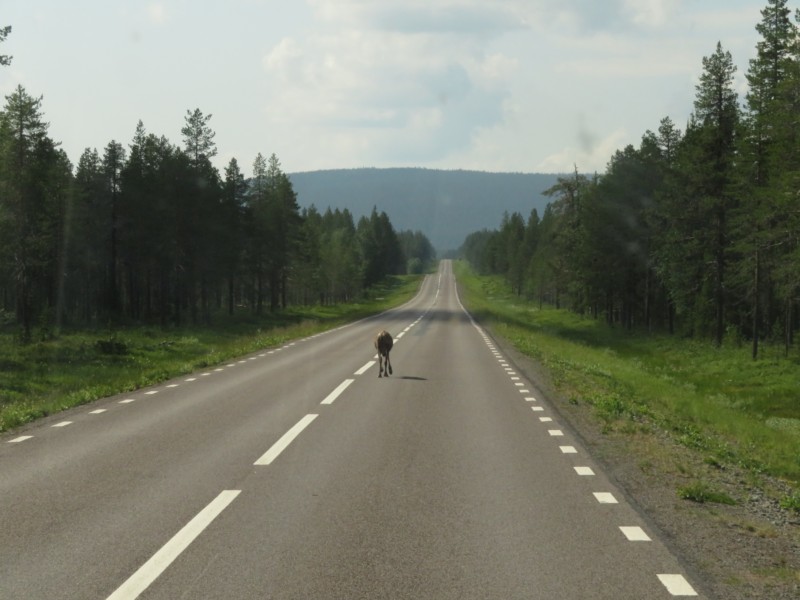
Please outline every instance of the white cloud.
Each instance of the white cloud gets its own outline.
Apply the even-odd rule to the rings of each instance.
[[[625,145],[629,134],[623,129],[614,130],[599,139],[592,133],[583,128],[576,133],[576,146],[568,146],[548,156],[536,165],[536,171],[543,172],[570,172],[577,168],[581,172],[603,172],[608,162],[614,153]]]
[[[161,3],[151,2],[147,7],[147,16],[151,23],[158,25],[163,25],[167,20],[167,12],[165,6]]]
[[[313,3],[317,20],[311,33],[303,39],[282,39],[262,60],[265,69],[274,82],[267,109],[276,127],[289,115],[294,122],[312,123],[327,130],[323,136],[331,143],[347,150],[361,149],[363,162],[405,161],[439,159],[469,143],[476,128],[494,124],[502,120],[502,102],[508,83],[518,68],[518,60],[496,51],[486,52],[486,40],[520,26],[507,9],[496,9],[477,2],[445,2],[432,9],[427,2],[336,2],[318,0]]]

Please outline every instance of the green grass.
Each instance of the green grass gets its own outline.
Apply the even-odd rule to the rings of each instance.
[[[707,483],[702,481],[698,481],[693,483],[683,486],[678,489],[678,496],[683,499],[689,500],[700,503],[713,503],[733,505],[736,504],[735,500],[725,493],[714,489]]]
[[[509,293],[501,278],[476,276],[461,262],[456,267],[465,305],[480,320],[545,367],[558,393],[573,404],[589,404],[607,430],[628,431],[656,430],[669,432],[678,442],[704,455],[709,465],[738,465],[756,474],[763,473],[782,478],[797,486],[800,480],[800,362],[797,349],[789,358],[782,357],[782,349],[764,347],[764,358],[753,362],[747,349],[730,343],[717,350],[708,342],[663,335],[636,334],[563,310],[541,308]]]
[[[40,341],[24,345],[19,344],[14,332],[0,333],[0,431],[11,429],[56,412],[114,394],[136,389],[264,348],[281,345],[289,340],[305,337],[385,310],[411,298],[418,288],[421,279],[418,275],[391,278],[382,286],[373,288],[368,298],[360,302],[329,306],[294,307],[273,315],[258,317],[250,315],[216,315],[211,326],[164,329],[156,327],[133,327],[108,330],[61,332],[57,335],[40,335]]]

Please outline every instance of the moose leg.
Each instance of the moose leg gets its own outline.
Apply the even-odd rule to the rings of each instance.
[[[382,377],[383,365],[383,356],[379,353],[378,358],[379,356],[379,362],[378,377],[380,378]]]
[[[388,352],[386,358],[385,369],[387,372],[387,376],[392,374],[393,373],[390,360],[390,356]]]

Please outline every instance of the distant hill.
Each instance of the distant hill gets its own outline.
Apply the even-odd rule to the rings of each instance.
[[[500,224],[504,211],[518,212],[526,219],[535,207],[541,216],[549,199],[541,194],[556,183],[558,174],[495,173],[457,170],[439,170],[415,168],[363,168],[289,173],[300,207],[314,206],[323,213],[327,207],[350,210],[356,221],[363,215],[369,215],[374,206],[387,214],[396,230],[418,230],[424,233],[439,252],[458,249],[468,234],[483,229],[496,229]]]

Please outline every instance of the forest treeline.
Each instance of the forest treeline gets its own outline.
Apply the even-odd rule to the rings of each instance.
[[[517,293],[634,328],[658,329],[693,336],[708,336],[719,346],[726,337],[750,341],[755,359],[762,339],[783,343],[788,353],[800,321],[800,37],[796,22],[800,20],[800,10],[793,20],[785,0],[769,0],[755,29],[761,35],[746,73],[748,89],[742,100],[736,93],[732,55],[718,42],[715,51],[703,60],[692,113],[683,132],[669,117],[662,119],[656,132],[646,131],[638,148],[630,145],[613,154],[603,175],[586,176],[578,172],[561,178],[546,193],[552,200],[542,214],[505,214],[499,230],[470,233],[460,251],[480,273],[503,274]]]
[[[234,158],[220,174],[210,160],[217,153],[209,118],[198,109],[186,112],[182,147],[147,131],[140,121],[128,147],[111,140],[101,152],[87,147],[74,168],[63,150],[49,137],[41,102],[20,86],[7,97],[0,119],[0,320],[19,327],[20,338],[27,341],[35,328],[51,329],[63,325],[207,322],[216,311],[234,312],[237,306],[256,313],[278,310],[291,304],[329,303],[352,300],[388,275],[423,271],[436,256],[432,245],[421,232],[396,231],[385,212],[374,211],[355,222],[349,210],[319,210],[313,206],[300,210],[292,184],[274,153],[269,159],[260,154],[254,160],[252,177],[247,179]]]

